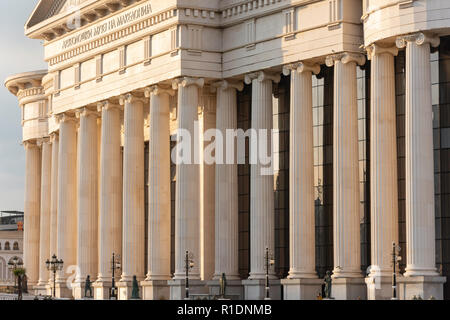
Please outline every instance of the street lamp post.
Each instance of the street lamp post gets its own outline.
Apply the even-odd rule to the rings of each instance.
[[[113,298],[117,300],[117,289],[115,285],[115,271],[121,269],[121,260],[120,255],[116,255],[114,252],[112,255],[111,265],[112,275],[112,284],[110,294],[110,300],[113,299]]]
[[[269,251],[269,248],[266,248],[265,255],[265,265],[266,277],[265,281],[266,281],[265,285],[265,289],[266,295],[265,300],[270,300],[270,292],[269,273],[271,268],[275,265],[275,261]]]
[[[23,264],[21,260],[17,257],[13,257],[9,263],[8,262],[8,267],[13,274],[14,276],[14,288],[18,287],[17,286],[17,278],[15,274],[14,274],[17,269],[22,268]]]
[[[188,251],[186,251],[185,260],[185,273],[186,271],[185,278],[185,300],[189,300],[189,271],[194,268],[195,265],[193,259],[193,254]]]
[[[47,259],[46,264],[47,269],[48,271],[52,271],[53,275],[53,298],[57,297],[56,296],[56,272],[59,271],[63,270],[63,265],[64,263],[62,259],[60,260],[58,260],[56,255],[54,254],[50,260]]]
[[[393,242],[392,257],[393,268],[392,285],[392,300],[398,300],[397,293],[397,281],[396,266],[399,261],[401,261],[401,256],[399,256],[399,252],[401,251],[401,247],[397,246],[395,242]]]

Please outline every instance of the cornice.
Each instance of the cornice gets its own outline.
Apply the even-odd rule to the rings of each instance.
[[[81,4],[78,8],[73,7],[73,10],[62,12],[56,15],[46,19],[34,25],[29,26],[31,17],[27,23],[25,29],[25,35],[30,38],[35,39],[40,39],[50,41],[60,38],[81,28],[92,23],[99,21],[100,19],[108,17],[116,13],[138,4],[145,0],[92,0]],[[80,26],[74,29],[72,25],[68,26],[73,19],[71,18],[75,15],[77,19],[79,19]]]
[[[242,20],[246,20],[263,15],[270,14],[274,11],[279,11],[288,7],[304,6],[313,3],[323,1],[321,0],[243,0],[238,2],[234,2],[230,4],[226,4],[220,8],[220,13],[223,26],[227,26],[241,22]]]
[[[40,71],[35,71],[22,73],[11,76],[6,79],[4,83],[5,87],[13,94],[17,96],[19,95],[20,91],[26,90],[32,88],[42,88],[42,81],[43,77],[47,74],[47,70],[38,70]]]

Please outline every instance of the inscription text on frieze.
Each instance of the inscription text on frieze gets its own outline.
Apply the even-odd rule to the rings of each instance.
[[[139,7],[133,9],[128,12],[125,12],[116,17],[109,19],[98,25],[92,27],[63,41],[62,46],[62,50],[68,49],[80,43],[102,35],[108,32],[112,31],[125,25],[140,19],[151,14],[152,12],[152,8],[150,3],[143,6]]]

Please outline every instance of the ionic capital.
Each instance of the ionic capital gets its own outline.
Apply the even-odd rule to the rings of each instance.
[[[180,86],[185,88],[193,85],[197,86],[199,88],[203,88],[205,84],[205,80],[204,78],[200,78],[184,77],[185,78],[180,78],[173,80],[172,85],[173,90],[177,90]]]
[[[146,90],[144,92],[146,98],[150,98],[152,95],[157,96],[163,94],[167,94],[170,96],[175,96],[176,91],[168,87],[164,87],[160,85],[155,85],[144,89]]]
[[[387,53],[387,54],[391,54],[393,56],[397,56],[398,54],[398,50],[397,46],[382,46],[374,43],[374,44],[369,45],[366,49],[367,50],[368,60],[372,60],[375,56]]]
[[[36,142],[37,141],[29,140],[28,141],[24,141],[23,144],[24,148],[27,150],[39,148],[39,147]]]
[[[220,90],[225,91],[230,89],[234,89],[240,91],[240,92],[243,91],[244,87],[244,83],[240,81],[234,82],[235,81],[222,80],[214,83],[212,83],[212,87]]]
[[[121,108],[119,105],[112,103],[109,101],[104,101],[97,103],[97,110],[98,112],[102,112],[104,110],[108,111],[109,110],[116,109],[121,110]]]
[[[429,35],[422,32],[418,32],[416,33],[410,34],[397,37],[396,42],[396,46],[400,49],[402,49],[406,47],[408,42],[414,42],[418,46],[429,43],[431,47],[435,47],[439,46],[440,42],[440,38],[436,36],[432,35]]]
[[[65,123],[69,122],[78,123],[77,118],[73,115],[72,115],[65,113],[61,113],[63,114],[59,114],[55,115],[55,119],[57,123],[58,124]]]
[[[281,76],[278,74],[274,74],[263,71],[258,71],[260,72],[256,72],[250,73],[245,75],[245,83],[249,85],[250,84],[251,84],[253,80],[258,80],[259,82],[268,81],[272,81],[275,83],[279,83],[281,80]]]
[[[359,53],[345,52],[341,53],[340,53],[327,56],[325,62],[328,67],[332,67],[333,66],[338,62],[345,64],[352,62],[356,63],[360,66],[364,65],[366,61],[366,59],[364,55]]]
[[[142,98],[132,93],[130,93],[120,96],[119,101],[120,105],[123,106],[126,104],[130,104],[134,102],[146,102]]]
[[[59,140],[59,133],[57,132],[52,132],[50,135],[50,142],[53,144],[57,141]]]
[[[42,147],[45,144],[50,145],[51,143],[50,137],[47,137],[43,138],[37,139],[36,144],[38,147]]]
[[[77,110],[76,111],[76,118],[79,119],[86,117],[91,116],[99,117],[99,113],[96,111],[91,110],[87,108],[82,108]]]
[[[299,73],[307,72],[311,72],[316,75],[320,73],[320,69],[321,69],[319,64],[313,64],[305,62],[296,62],[298,63],[294,63],[283,66],[283,74],[286,76],[290,75],[292,71],[295,71]]]

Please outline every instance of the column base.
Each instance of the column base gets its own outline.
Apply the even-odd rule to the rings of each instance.
[[[112,282],[104,281],[97,281],[92,285],[93,289],[94,299],[97,300],[110,300],[110,291],[112,286]]]
[[[122,280],[117,283],[118,291],[118,300],[134,300],[130,298],[133,296],[132,295],[132,290],[133,284],[132,286],[132,281],[122,281]],[[139,287],[139,296],[141,300],[142,298],[142,287]]]
[[[304,279],[284,279],[280,281],[283,287],[283,300],[317,300],[318,296],[322,294],[322,286],[324,281],[321,279],[302,278]]]
[[[73,293],[72,289],[68,288],[66,284],[66,282],[58,282],[56,283],[55,292],[56,298],[61,299],[73,299]]]
[[[397,282],[398,283],[399,299],[402,300],[411,300],[415,297],[425,300],[433,299],[438,300],[443,300],[443,287],[447,280],[447,278],[442,276],[417,276],[413,277],[400,277]]]
[[[333,278],[332,280],[331,297],[337,300],[366,300],[367,292],[366,284],[365,283],[365,279],[361,277],[362,278]]]
[[[242,283],[244,287],[244,293],[245,300],[266,300],[265,280],[260,280],[243,280]],[[269,284],[270,290],[270,300],[281,300],[281,281],[278,279],[274,280],[270,280]]]
[[[50,296],[53,297],[53,283],[50,284],[49,282],[46,286],[46,296]]]
[[[170,289],[168,285],[168,281],[166,280],[160,280],[150,281],[146,280],[146,281],[141,282],[142,290],[142,296],[143,300],[169,300],[170,298]]]
[[[244,289],[241,280],[227,280],[226,282],[225,295],[222,299],[233,300],[244,300]],[[209,289],[209,294],[218,298],[222,298],[220,295],[220,280],[212,280],[207,282],[207,285]]]
[[[184,300],[186,295],[185,284],[185,280],[169,280],[168,285],[170,289],[170,300]],[[205,286],[205,282],[200,280],[189,280],[189,287],[190,299],[195,299],[195,295],[208,295],[208,288]]]
[[[37,296],[46,296],[47,294],[47,285],[43,283],[41,283],[37,285],[33,288],[33,293]]]
[[[392,276],[385,276],[369,275],[365,280],[367,288],[367,300],[392,300]],[[397,275],[397,281],[401,276],[402,275]],[[398,284],[397,286],[397,298],[398,296]]]

